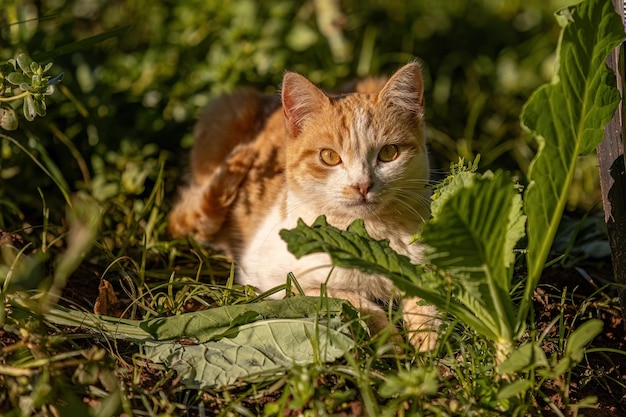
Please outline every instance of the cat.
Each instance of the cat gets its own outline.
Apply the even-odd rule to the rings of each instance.
[[[292,272],[307,295],[320,295],[320,285],[326,283],[328,296],[349,300],[366,317],[371,329],[376,333],[388,325],[387,314],[376,301],[390,301],[396,292],[388,278],[369,275],[351,269],[333,268],[328,254],[315,254],[296,259],[279,236],[279,230],[294,228],[299,218],[310,224],[323,213],[330,224],[343,229],[356,219],[363,219],[369,234],[378,239],[388,239],[392,248],[418,263],[423,261],[423,247],[409,242],[429,215],[429,162],[425,140],[423,79],[419,63],[411,62],[401,68],[389,78],[369,78],[356,83],[353,93],[327,94],[298,73],[288,72],[284,75],[280,97],[245,89],[217,98],[204,111],[194,129],[195,141],[190,155],[191,181],[182,191],[169,219],[169,231],[176,237],[190,235],[201,242],[222,250],[238,262],[238,283],[254,286],[262,291],[284,284],[288,272]],[[435,341],[436,310],[413,297],[402,301],[404,323],[410,334],[409,340],[419,350],[433,349]]]

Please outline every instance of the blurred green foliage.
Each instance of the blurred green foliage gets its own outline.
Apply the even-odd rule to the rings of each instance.
[[[523,176],[533,153],[531,140],[520,131],[518,120],[521,107],[532,90],[550,78],[558,28],[551,14],[567,0],[449,0],[445,1],[315,0],[296,2],[285,0],[159,0],[147,2],[142,0],[4,0],[0,15],[0,60],[9,60],[23,51],[44,65],[51,60],[55,63],[48,75],[64,74],[64,80],[48,104],[47,118],[23,124],[10,135],[39,157],[58,182],[73,190],[87,190],[104,204],[140,213],[136,198],[146,198],[162,169],[158,159],[165,159],[163,194],[172,197],[184,170],[192,125],[200,109],[215,95],[247,84],[275,93],[285,69],[297,70],[328,89],[353,78],[373,74],[388,74],[411,59],[422,60],[426,74],[429,133],[434,157],[442,171],[460,156],[471,159],[480,152],[483,168],[505,167]],[[40,189],[51,212],[51,222],[60,222],[64,200],[49,177],[10,141],[2,139],[0,159],[0,228],[17,231],[25,224],[36,224],[43,216]],[[593,161],[581,176],[572,206],[588,207],[598,200],[589,193],[598,185],[587,173],[594,173]],[[100,42],[84,41],[102,34],[112,35]]]

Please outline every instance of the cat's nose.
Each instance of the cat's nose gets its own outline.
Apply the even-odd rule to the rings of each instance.
[[[364,199],[367,195],[372,186],[372,182],[365,182],[363,183],[355,184],[354,187],[360,194]]]

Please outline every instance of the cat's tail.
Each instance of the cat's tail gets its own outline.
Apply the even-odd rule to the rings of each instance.
[[[179,237],[190,235],[202,243],[209,243],[220,230],[256,157],[254,146],[254,140],[263,128],[268,118],[280,105],[280,99],[276,96],[268,95],[249,89],[242,89],[230,94],[221,96],[210,103],[203,112],[194,129],[194,143],[191,153],[190,162],[192,174],[189,185],[183,188],[179,198],[170,215],[168,229],[172,236]]]
[[[252,142],[263,128],[270,115],[280,107],[280,98],[276,95],[265,94],[249,88],[242,88],[230,94],[225,94],[210,102],[204,110],[194,128],[194,143],[190,157],[191,170],[194,181],[201,183],[218,169],[232,153],[237,151],[237,146]]]
[[[232,204],[237,197],[240,188],[257,156],[252,144],[238,144],[226,159],[217,169],[209,179],[201,184],[193,183],[182,190],[180,197],[169,216],[168,230],[173,237],[182,237],[189,235],[202,244],[207,244],[214,240],[215,235],[219,232],[230,210]]]

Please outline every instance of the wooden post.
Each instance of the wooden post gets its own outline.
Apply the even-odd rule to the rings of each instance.
[[[624,154],[624,102],[623,99],[614,117],[605,128],[605,139],[600,144],[597,149],[599,163],[602,197],[609,240],[612,252],[612,257],[614,276],[614,280],[618,285],[623,314],[626,319],[626,173],[625,169],[626,161]],[[614,70],[617,78],[617,85],[623,97],[624,89],[624,70],[623,49],[621,45],[610,56],[607,61],[608,65]],[[624,0],[612,0],[617,11],[624,22],[624,11],[625,7]]]

